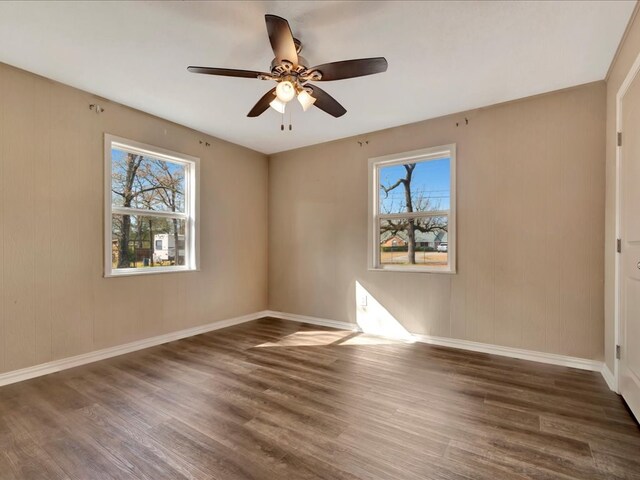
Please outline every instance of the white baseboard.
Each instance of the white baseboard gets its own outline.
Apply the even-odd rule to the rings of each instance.
[[[315,325],[324,326],[343,330],[360,331],[358,326],[350,323],[308,316],[269,310],[265,312],[266,316],[272,317],[280,319],[293,321]]]
[[[603,363],[601,373],[604,379],[609,387],[612,391],[617,392],[617,383],[613,374],[606,364],[607,363]]]
[[[528,350],[457,339],[410,333],[411,339],[418,342],[502,356],[521,359],[543,363],[569,367],[590,371],[603,372],[603,362],[593,360]],[[276,318],[347,330],[360,331],[359,327],[355,324],[320,318],[274,311],[266,311],[268,315]]]
[[[200,326],[169,333],[91,352],[46,363],[0,374],[0,386],[6,385],[90,363],[116,356],[140,350],[165,343],[251,321],[269,316],[268,312],[262,311],[255,313],[223,320]]]
[[[601,372],[603,362],[582,358],[535,351],[503,346],[449,338],[431,336],[418,334],[413,334],[417,341],[442,346],[509,357],[531,361],[592,371]]]

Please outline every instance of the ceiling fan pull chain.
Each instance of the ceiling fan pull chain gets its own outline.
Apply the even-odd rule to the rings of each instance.
[[[284,110],[281,114],[281,131],[284,131]]]
[[[289,131],[293,130],[292,129],[292,122],[291,117],[292,119],[292,112],[290,108],[289,113]]]

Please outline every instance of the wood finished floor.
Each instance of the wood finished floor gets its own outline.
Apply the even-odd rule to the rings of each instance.
[[[185,478],[232,480],[239,479],[411,480],[438,479],[640,479],[640,431],[618,397],[608,390],[600,374],[420,344],[409,344],[285,321],[264,319],[25,382],[0,388],[0,479],[162,479]]]

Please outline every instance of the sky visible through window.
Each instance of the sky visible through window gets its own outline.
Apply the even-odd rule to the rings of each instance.
[[[412,175],[411,190],[413,201],[421,197],[429,200],[428,210],[450,210],[450,158],[444,158],[435,160],[417,162]],[[406,212],[405,189],[401,187],[386,193],[380,187],[380,213],[397,213]],[[400,179],[404,179],[407,173],[405,167],[400,164],[380,168],[379,173],[380,183],[386,187],[393,185]]]
[[[183,212],[185,207],[185,187],[184,183],[185,177],[185,167],[180,164],[145,155],[138,166],[136,175],[131,187],[132,200],[130,207],[160,211],[176,211]],[[124,200],[123,193],[126,180],[128,165],[127,159],[129,152],[116,148],[112,148],[112,201],[114,206],[122,206]],[[171,199],[169,193],[174,193]]]

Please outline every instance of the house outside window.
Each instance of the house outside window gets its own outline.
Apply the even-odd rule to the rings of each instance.
[[[429,272],[456,273],[455,192],[455,177],[456,145],[453,144],[369,159],[369,268],[373,270],[386,271]]]
[[[105,142],[105,277],[116,276],[197,270],[198,237],[197,206],[199,159],[190,156],[106,134]]]

